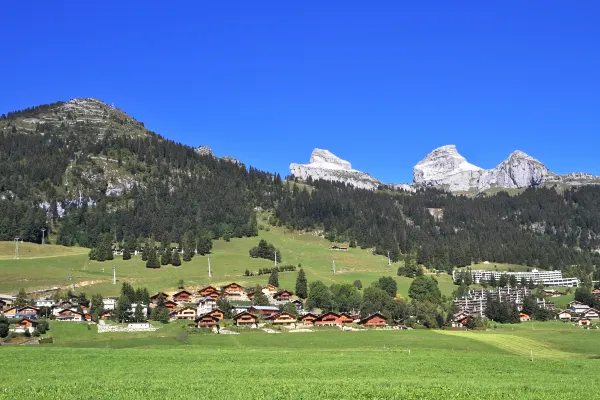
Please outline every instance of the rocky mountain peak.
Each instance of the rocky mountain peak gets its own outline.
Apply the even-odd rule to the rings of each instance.
[[[311,154],[310,161],[311,164],[324,164],[325,167],[338,167],[342,169],[352,170],[351,163],[338,157],[329,151],[323,149],[315,148]]]
[[[429,186],[446,186],[451,190],[467,190],[478,178],[483,170],[475,165],[469,163],[463,156],[459,154],[455,145],[447,145],[435,149],[430,153],[413,168],[413,175],[414,183]]]
[[[290,172],[296,177],[305,180],[309,178],[316,180],[320,179],[338,182],[343,182],[351,185],[357,188],[375,190],[380,184],[380,182],[368,174],[363,172],[352,169],[351,163],[338,157],[327,150],[315,148],[311,155],[309,164],[298,164],[294,163],[290,164]]]
[[[195,149],[195,151],[196,153],[203,156],[212,156],[212,150],[209,146],[203,145],[199,146]]]

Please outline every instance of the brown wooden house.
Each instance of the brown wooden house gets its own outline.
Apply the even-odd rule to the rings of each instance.
[[[361,320],[358,324],[369,327],[382,327],[387,325],[387,322],[385,318],[382,314],[378,313],[375,313]]]
[[[157,304],[158,302],[159,297],[162,296],[162,297],[165,302],[168,300],[169,296],[168,294],[163,292],[160,292],[150,297],[150,299],[152,303]]]
[[[311,313],[307,313],[307,314],[302,315],[299,320],[302,324],[311,326],[314,325],[314,321],[319,318],[318,317],[317,315]]]
[[[103,311],[98,317],[99,319],[106,320],[111,318],[111,312],[109,311]]]
[[[346,324],[352,324],[354,321],[354,319],[350,314],[346,313],[341,313],[340,316],[340,321],[343,325]]]
[[[174,296],[171,298],[176,302],[191,302],[192,298],[192,293],[188,291],[184,290],[182,290],[172,295]]]
[[[276,301],[283,302],[290,301],[292,296],[293,296],[293,292],[292,292],[285,290],[281,290],[274,294],[273,297]]]
[[[258,317],[248,312],[245,311],[238,314],[233,317],[234,324],[237,326],[254,326],[256,325],[258,321]]]
[[[26,306],[18,309],[18,315],[21,317],[33,317],[37,316],[39,310],[37,308],[30,306]]]
[[[251,313],[251,314],[258,315],[259,315],[265,318],[266,318],[279,313],[280,311],[278,307],[272,306],[253,306],[247,311]]]
[[[179,305],[175,302],[170,300],[169,301],[165,301],[165,308],[166,308],[171,311],[176,309],[175,308]]]
[[[56,320],[63,321],[91,321],[91,316],[92,315],[83,313],[69,309],[64,309],[66,310],[61,310],[56,317]]]
[[[271,284],[269,284],[264,287],[269,293],[276,293],[278,290],[279,289],[275,286]]]
[[[231,283],[222,287],[222,295],[221,297],[234,300],[239,299],[245,296],[245,292],[244,287],[234,282]]]
[[[287,326],[295,325],[294,324],[296,323],[297,319],[296,315],[286,312],[281,312],[279,313],[274,315],[267,318],[265,319],[269,321],[274,325]]]
[[[318,326],[341,326],[342,324],[340,317],[340,315],[334,312],[327,312],[318,317],[314,322],[313,325]]]
[[[219,319],[213,316],[206,314],[196,318],[196,324],[198,328],[212,328],[218,325]]]
[[[220,297],[219,290],[212,286],[208,286],[198,291],[200,296],[205,297],[210,297],[216,300]]]
[[[195,320],[196,316],[196,309],[191,307],[185,307],[177,311],[176,318],[177,319]]]
[[[209,315],[213,317],[217,318],[217,320],[220,320],[224,319],[224,312],[219,309],[215,309],[211,311],[205,314],[205,315]]]
[[[30,330],[32,330],[36,328],[38,324],[38,322],[27,318],[21,318],[16,324],[17,329],[18,328],[22,328]]]

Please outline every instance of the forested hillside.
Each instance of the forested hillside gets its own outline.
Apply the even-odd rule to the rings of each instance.
[[[101,236],[111,235],[114,241],[153,237],[157,240],[180,242],[183,234],[207,235],[215,239],[257,235],[256,208],[272,211],[271,223],[301,230],[319,231],[330,239],[368,248],[392,258],[446,270],[484,260],[566,270],[583,276],[599,263],[596,251],[600,246],[600,186],[587,186],[559,192],[551,188],[530,189],[510,197],[505,191],[492,196],[464,197],[430,189],[409,193],[382,188],[378,191],[358,190],[328,182],[308,182],[309,186],[284,184],[279,176],[199,153],[192,148],[163,138],[122,112],[93,99],[79,99],[2,115],[0,121],[0,240],[11,240],[17,235],[30,242],[41,242],[41,228],[47,229],[59,244],[94,247]]]

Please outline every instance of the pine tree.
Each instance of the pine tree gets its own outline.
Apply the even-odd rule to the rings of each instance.
[[[498,283],[499,287],[506,287],[508,284],[508,276],[504,273],[503,273],[500,278],[500,279]]]
[[[131,258],[131,254],[128,246],[125,246],[123,250],[122,260],[130,260]]]
[[[181,266],[181,261],[179,253],[176,248],[171,257],[171,264],[176,267]]]
[[[160,264],[163,265],[167,265],[171,263],[171,253],[169,248],[165,247],[161,255],[160,260]]]
[[[160,268],[160,262],[158,259],[155,248],[152,246],[147,246],[149,250],[145,251],[147,254],[146,268]]]
[[[308,295],[308,286],[306,276],[304,271],[301,267],[300,269],[297,276],[295,289],[296,293],[297,296],[302,299],[306,299]]]
[[[278,268],[274,267],[276,268],[273,268],[270,276],[268,282],[271,286],[272,285],[276,287],[279,287],[278,272]]]
[[[144,316],[142,305],[138,302],[136,305],[134,313],[134,317],[133,317],[136,322],[143,322],[145,319],[145,314]]]

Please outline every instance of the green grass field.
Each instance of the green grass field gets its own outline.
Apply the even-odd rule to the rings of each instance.
[[[212,278],[208,278],[207,257],[199,256],[179,267],[168,266],[155,270],[145,268],[145,264],[138,255],[125,262],[119,257],[112,261],[100,262],[88,260],[87,249],[45,245],[21,244],[20,248],[27,249],[28,258],[23,255],[20,260],[14,260],[14,243],[2,242],[0,249],[0,293],[15,293],[22,287],[29,291],[59,286],[65,288],[69,286],[68,275],[72,275],[74,284],[83,286],[75,291],[84,291],[89,294],[99,292],[106,296],[119,294],[120,282],[127,281],[136,286],[147,286],[150,291],[174,289],[181,278],[188,287],[198,287],[208,284],[220,285],[235,281],[243,285],[250,285],[255,283],[266,284],[269,275],[243,277],[245,270],[256,271],[260,268],[271,267],[273,262],[262,259],[253,259],[247,254],[250,248],[257,245],[262,237],[282,250],[283,264],[303,265],[309,281],[320,279],[327,283],[351,283],[358,278],[365,286],[382,276],[393,276],[397,280],[400,294],[406,298],[411,279],[395,276],[399,263],[388,265],[387,258],[375,255],[364,249],[351,249],[347,252],[329,250],[332,244],[327,240],[310,234],[290,233],[281,228],[272,227],[269,231],[259,231],[259,237],[232,239],[229,243],[222,240],[215,241],[211,256]],[[279,278],[281,287],[294,290],[296,272],[281,272]],[[450,294],[454,288],[450,275],[443,274],[438,277],[442,293]],[[112,284],[112,264],[117,266],[117,285]],[[336,275],[332,271],[333,257],[336,264]]]
[[[395,399],[543,399],[572,396],[576,388],[585,388],[593,399],[593,384],[600,352],[597,346],[600,330],[582,330],[558,323],[535,323],[532,330],[527,324],[503,326],[488,332],[430,331],[423,330],[347,332],[327,330],[310,333],[267,334],[259,330],[244,330],[240,335],[190,334],[183,339],[184,324],[169,324],[152,333],[124,333],[98,334],[95,327],[77,323],[53,322],[50,329],[56,344],[19,347],[2,347],[0,363],[7,366],[16,359],[23,368],[22,373],[4,373],[0,394],[0,398],[19,398],[32,395],[37,399],[73,398],[140,399],[161,397],[179,399],[213,398],[247,399],[352,399],[360,398]]]

